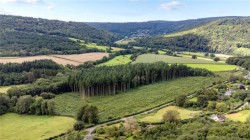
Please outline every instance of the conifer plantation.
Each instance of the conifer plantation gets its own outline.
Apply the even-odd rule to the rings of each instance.
[[[88,96],[112,95],[115,95],[117,92],[126,91],[132,88],[139,87],[137,86],[152,84],[160,81],[164,81],[181,77],[196,76],[209,76],[214,74],[208,70],[202,69],[195,69],[188,67],[184,65],[180,65],[174,64],[170,65],[162,62],[157,63],[149,64],[140,64],[130,65],[132,64],[107,67],[97,67],[89,69],[84,69],[77,73],[70,76],[69,79],[69,84],[74,91],[80,93],[83,97]]]

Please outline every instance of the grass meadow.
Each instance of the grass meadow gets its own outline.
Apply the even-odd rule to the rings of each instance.
[[[204,87],[211,86],[212,82],[221,80],[221,77],[188,77],[186,78],[181,78],[169,81],[162,82],[150,85],[142,86],[131,90],[126,92],[120,93],[114,96],[107,96],[91,97],[84,99],[76,93],[68,93],[57,95],[54,99],[56,107],[56,113],[63,115],[75,116],[80,107],[86,104],[91,104],[97,106],[99,110],[100,121],[107,121],[108,119],[121,117],[138,112],[146,110],[173,100],[177,96],[181,94],[189,94],[195,91],[199,90]]]
[[[119,65],[126,64],[132,62],[131,58],[130,60],[131,55],[119,55],[121,56],[117,56],[110,60],[106,62],[99,65],[97,66],[110,66]]]
[[[182,108],[175,106],[170,106],[166,107],[157,111],[157,112],[141,116],[140,115],[139,122],[155,123],[162,122],[163,116],[167,111],[171,110],[175,110],[179,112],[180,118],[182,120],[189,119],[194,117],[198,115],[201,111],[195,111],[183,108]]]
[[[207,69],[211,71],[217,72],[224,71],[229,71],[237,69],[238,67],[234,65],[230,65],[226,64],[223,62],[215,62],[209,59],[201,58],[203,59],[191,59],[191,57],[178,57],[163,55],[148,54],[145,54],[138,56],[135,62],[132,63],[152,63],[156,62],[161,61],[172,64],[172,63],[185,64],[186,64],[191,67],[196,68],[202,68]]]
[[[227,118],[234,121],[245,122],[246,120],[250,115],[250,110],[243,110],[236,113],[228,114],[227,113],[226,118]]]
[[[19,140],[39,140],[46,139],[53,136],[59,135],[59,134],[67,132],[68,129],[71,129],[75,121],[73,118],[58,116],[46,116],[26,115],[20,115],[12,113],[8,113],[0,116],[0,125],[1,123],[0,130],[0,139],[3,140],[14,140],[18,139]]]

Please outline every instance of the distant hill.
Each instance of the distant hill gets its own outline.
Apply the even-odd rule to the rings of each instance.
[[[207,46],[208,50],[223,53],[230,53],[240,55],[250,55],[250,17],[237,17],[235,18],[231,18],[219,19],[211,22],[205,25],[189,30],[172,34],[164,36],[168,38],[179,37],[181,37],[186,36],[190,34],[203,37],[204,39],[208,40],[208,42]]]
[[[69,37],[76,38],[90,42],[94,42],[100,44],[106,44],[113,43],[115,38],[112,34],[102,30],[97,29],[88,25],[84,23],[76,22],[67,22],[56,20],[51,20],[36,18],[24,17],[16,16],[0,15],[0,56],[24,56],[31,55],[48,54],[55,53],[59,54],[66,53],[79,53],[88,51],[84,47],[68,39]]]
[[[213,52],[230,54],[241,55],[250,55],[250,17],[225,17],[223,18],[219,18],[202,25],[198,26],[194,28],[166,35],[162,35],[144,38],[138,39],[134,41],[129,43],[129,45],[161,49],[167,49],[177,51],[194,51]]]
[[[130,36],[128,37],[135,36],[152,36],[166,34],[185,30],[193,28],[207,23],[214,20],[219,19],[217,18],[201,18],[203,19],[198,19],[179,21],[158,21],[138,22],[118,23],[111,23],[91,22],[87,23],[87,24],[99,29],[105,30],[110,32],[124,37],[125,36]]]

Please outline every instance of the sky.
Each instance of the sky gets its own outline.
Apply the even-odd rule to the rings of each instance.
[[[250,0],[0,0],[0,14],[13,15],[18,15],[23,16],[44,18],[49,19],[55,19],[67,21],[90,22],[135,22],[146,21],[159,20],[176,21],[181,20],[203,18],[207,17],[230,16],[250,16]]]

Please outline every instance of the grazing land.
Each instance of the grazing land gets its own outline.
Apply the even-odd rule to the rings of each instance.
[[[97,106],[99,110],[100,121],[107,121],[108,119],[121,117],[138,112],[143,111],[168,102],[172,100],[177,96],[181,94],[189,94],[201,89],[201,88],[209,86],[215,81],[218,81],[222,79],[221,77],[189,77],[187,78],[181,78],[174,80],[162,82],[156,84],[143,86],[129,91],[118,94],[114,96],[107,96],[91,97],[84,99],[80,98],[77,93],[67,93],[56,96],[53,100],[55,101],[56,109],[56,113],[63,115],[68,115],[75,116],[77,111],[81,105],[87,104],[91,104]]]
[[[235,113],[231,114],[227,114],[226,117],[227,118],[234,121],[245,122],[250,115],[250,110],[245,110]]]
[[[161,61],[168,63],[172,63],[187,64],[220,64],[220,62],[216,62],[207,60],[197,59],[191,59],[191,57],[189,58],[177,57],[165,55],[146,54],[144,54],[139,56],[138,56],[135,62],[133,63],[152,63],[156,62]]]
[[[88,44],[83,44],[87,46],[87,48],[95,48],[100,50],[104,50],[109,49],[109,46],[99,45],[98,45],[95,43],[86,43]],[[113,52],[123,50],[121,48],[113,47],[111,47],[111,48]]]
[[[110,66],[119,65],[126,64],[132,62],[131,58],[130,60],[131,55],[120,55],[122,56],[117,56],[110,60],[106,62],[99,65],[100,66]]]
[[[57,116],[45,116],[25,115],[20,115],[12,113],[9,113],[4,115],[0,116],[0,125],[1,123],[0,132],[0,139],[3,140],[14,140],[16,139],[25,140],[44,139],[64,133],[69,129],[71,129],[75,121],[73,118]]]
[[[182,108],[175,106],[170,106],[166,107],[157,111],[156,113],[149,114],[141,116],[140,117],[139,121],[142,122],[153,123],[162,122],[163,116],[167,111],[171,110],[175,110],[179,112],[180,113],[180,117],[182,120],[192,118],[198,115],[201,111],[195,111],[183,108]]]
[[[218,64],[188,64],[186,65],[194,68],[201,68],[208,69],[208,70],[216,72],[221,71],[229,71],[233,70],[238,69],[238,67],[234,65],[230,65],[224,64],[225,65],[221,64],[222,65]]]
[[[46,55],[40,56],[22,57],[0,57],[0,63],[20,63],[28,61],[40,60],[45,59],[50,59],[54,61],[59,64],[65,65],[69,64],[74,65],[78,65],[88,61],[93,61],[101,59],[105,56],[107,56],[110,54],[106,53],[86,53],[84,54],[63,55],[50,55],[44,56]]]
[[[8,90],[13,87],[21,87],[26,85],[24,84],[22,85],[18,85],[4,86],[0,86],[0,93],[7,93]]]

